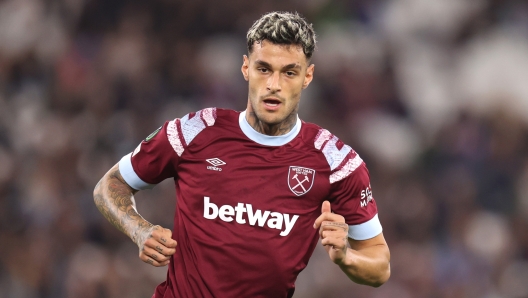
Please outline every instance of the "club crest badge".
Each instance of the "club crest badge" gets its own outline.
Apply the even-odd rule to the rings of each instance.
[[[295,195],[300,196],[305,194],[312,188],[315,176],[315,170],[307,168],[295,166],[290,166],[288,176],[288,185],[290,189]]]

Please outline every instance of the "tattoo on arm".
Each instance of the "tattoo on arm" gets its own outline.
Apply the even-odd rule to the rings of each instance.
[[[146,221],[137,213],[133,199],[133,194],[136,192],[128,186],[120,174],[117,166],[114,166],[109,174],[105,175],[97,185],[94,191],[94,200],[96,205],[99,210],[108,221],[118,229],[130,237],[138,245],[143,244],[147,235],[146,230],[152,229],[153,225]]]

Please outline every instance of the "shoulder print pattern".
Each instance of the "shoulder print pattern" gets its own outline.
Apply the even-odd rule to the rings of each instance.
[[[176,153],[180,156],[182,155],[185,149],[199,133],[205,129],[206,127],[214,125],[217,116],[216,112],[216,108],[208,108],[194,113],[190,113],[180,119],[175,119],[169,122],[167,128],[167,136],[170,143]]]
[[[355,151],[349,146],[345,144],[335,136],[325,129],[320,129],[314,140],[314,146],[323,153],[332,171],[336,170],[330,176],[330,185],[347,177],[361,165],[363,161]]]

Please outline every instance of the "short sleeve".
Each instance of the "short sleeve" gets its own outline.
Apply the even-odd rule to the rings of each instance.
[[[167,129],[170,122],[166,122],[162,127],[155,131],[139,144],[137,148],[131,153],[124,156],[119,163],[119,169],[122,176],[127,183],[133,188],[137,190],[149,189],[166,179],[176,176],[176,167],[179,157],[174,150],[168,138]]]
[[[382,227],[378,217],[378,212],[376,203],[372,194],[368,169],[357,153],[352,151],[348,158],[344,163],[342,167],[336,169],[331,176],[331,193],[330,200],[333,212],[342,215],[345,219],[349,226],[349,237],[356,240],[364,240],[372,238],[378,235],[382,232]]]
[[[119,169],[126,182],[133,188],[139,190],[151,188],[165,179],[177,176],[176,168],[182,155],[186,150],[196,136],[208,127],[214,125],[217,117],[216,108],[208,108],[188,114],[180,119],[178,118],[167,122],[161,127],[148,136],[134,151],[134,152],[123,157],[119,163]]]
[[[322,152],[330,168],[330,174],[328,178],[330,185],[330,191],[328,199],[330,200],[332,211],[337,214],[342,215],[349,226],[349,237],[356,240],[364,240],[372,238],[378,235],[383,231],[377,215],[377,207],[371,190],[369,173],[364,162],[358,154],[349,146],[345,144],[336,136],[330,133],[328,130],[320,128],[314,138],[314,147]]]

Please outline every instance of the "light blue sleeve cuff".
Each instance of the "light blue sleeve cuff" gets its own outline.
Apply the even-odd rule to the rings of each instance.
[[[131,161],[131,153],[124,156],[119,162],[119,169],[120,173],[127,184],[133,188],[137,190],[152,189],[156,184],[150,184],[143,181],[136,173],[133,168]]]
[[[370,239],[378,235],[382,232],[382,227],[377,213],[373,218],[366,222],[361,224],[355,225],[349,225],[348,237],[357,240],[365,240]]]

